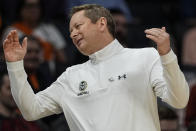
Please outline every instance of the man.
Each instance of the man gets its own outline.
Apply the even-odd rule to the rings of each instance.
[[[165,27],[160,29],[156,28],[145,30],[146,37],[151,39],[157,43],[158,52],[154,49],[150,48],[142,49],[131,49],[123,48],[115,38],[115,25],[112,17],[108,10],[99,5],[83,5],[72,8],[70,24],[70,35],[74,44],[81,53],[89,56],[90,60],[82,64],[70,67],[48,88],[36,94],[34,94],[31,88],[26,80],[27,76],[23,68],[23,59],[25,55],[27,46],[27,37],[23,40],[22,45],[18,42],[17,31],[11,31],[4,42],[4,51],[11,82],[12,92],[16,102],[26,120],[34,120],[56,113],[64,112],[66,118],[71,131],[158,131],[160,128],[156,100],[156,96],[160,97],[165,101],[177,108],[182,108],[186,106],[189,94],[189,89],[182,73],[179,68],[176,57],[170,48],[169,34],[165,32]]]
[[[27,52],[24,58],[24,67],[26,74],[27,72],[28,77],[28,81],[32,87],[32,88],[36,93],[39,91],[44,89],[50,85],[52,81],[52,76],[50,72],[48,62],[44,61],[42,48],[41,45],[40,41],[35,37],[33,36],[28,36],[28,43]],[[21,42],[23,37],[18,40],[20,41],[21,39]]]

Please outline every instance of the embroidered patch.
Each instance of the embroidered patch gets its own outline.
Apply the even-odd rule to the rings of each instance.
[[[85,81],[81,81],[79,85],[79,89],[80,91],[84,91],[87,87],[87,82]]]

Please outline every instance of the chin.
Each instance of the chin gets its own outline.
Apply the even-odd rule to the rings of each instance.
[[[92,54],[92,51],[88,49],[90,48],[85,44],[83,43],[78,47],[77,48],[81,54],[86,55],[84,56],[88,56]]]
[[[78,49],[80,52],[82,54],[86,56],[88,56],[92,54],[90,53],[89,52],[84,50]]]
[[[91,54],[81,51],[80,52],[80,53],[86,56],[89,56]]]
[[[86,56],[89,54],[82,48],[80,47],[77,47],[78,51],[82,54]]]

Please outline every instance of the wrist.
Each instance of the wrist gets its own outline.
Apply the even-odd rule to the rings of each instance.
[[[170,52],[171,48],[170,47],[168,48],[163,48],[165,49],[159,48],[157,48],[158,51],[161,57],[162,56],[168,54]]]

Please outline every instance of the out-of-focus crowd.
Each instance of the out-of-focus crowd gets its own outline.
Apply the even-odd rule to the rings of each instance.
[[[153,42],[146,38],[144,32],[145,29],[154,27],[158,28],[165,26],[171,37],[172,48],[177,55],[180,66],[185,75],[190,87],[190,97],[189,102],[186,108],[182,110],[176,110],[158,99],[158,105],[161,128],[162,131],[196,131],[196,47],[196,1],[192,0],[139,0],[128,0],[126,1],[120,0],[55,0],[51,1],[45,0],[1,0],[0,3],[0,131],[69,131],[69,127],[63,114],[54,115],[32,122],[28,122],[23,119],[11,95],[9,78],[8,76],[2,47],[4,39],[11,30],[17,30],[21,42],[24,37],[28,36],[28,42],[27,53],[24,59],[24,66],[25,70],[28,75],[28,80],[32,87],[35,93],[40,91],[46,88],[69,66],[87,61],[88,57],[79,53],[72,43],[71,39],[69,37],[69,11],[73,6],[82,4],[91,3],[99,4],[109,9],[113,16],[116,23],[116,36],[122,45],[129,48],[142,48],[156,46]]]

